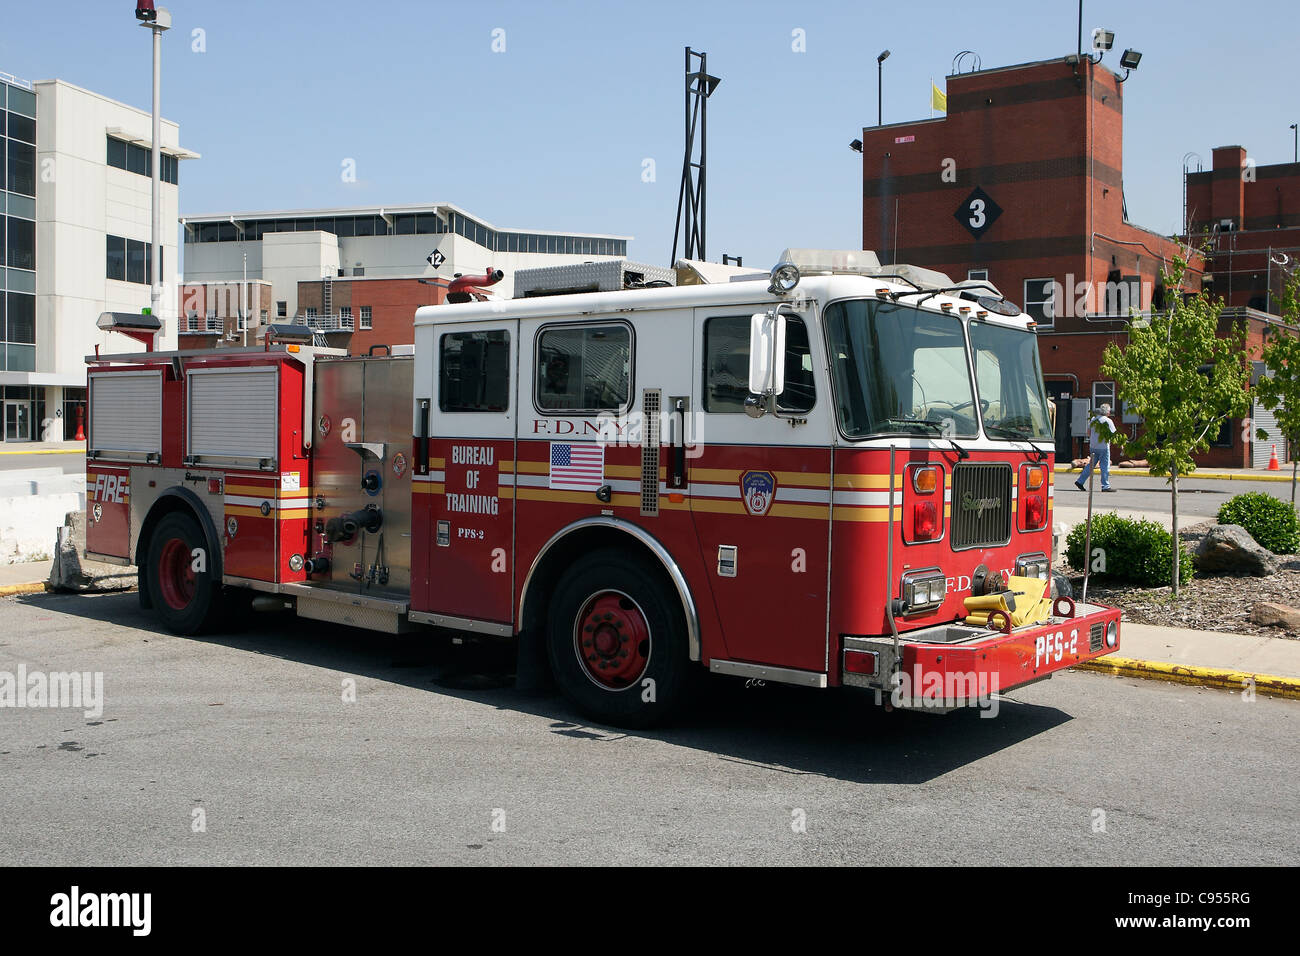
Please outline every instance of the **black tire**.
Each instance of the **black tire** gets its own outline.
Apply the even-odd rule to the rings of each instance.
[[[620,727],[643,728],[665,722],[679,712],[686,702],[691,666],[684,617],[679,598],[663,580],[662,570],[618,550],[595,552],[575,562],[559,581],[548,608],[546,645],[551,670],[562,693],[584,714],[596,721]]]
[[[197,521],[188,513],[174,512],[164,516],[155,527],[150,538],[145,571],[154,612],[171,633],[187,635],[200,633],[217,624],[220,587],[213,574],[214,555],[208,554],[208,544]],[[193,571],[195,550],[205,551],[202,570]]]

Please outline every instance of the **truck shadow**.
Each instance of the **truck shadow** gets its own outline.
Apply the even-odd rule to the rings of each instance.
[[[867,694],[851,691],[826,692],[783,685],[748,688],[738,679],[709,676],[698,702],[672,726],[634,732],[588,723],[557,691],[518,691],[514,685],[515,654],[512,642],[453,643],[456,632],[436,631],[389,635],[296,618],[291,614],[250,614],[244,630],[178,639],[160,629],[152,615],[140,609],[134,592],[108,595],[33,595],[20,599],[46,610],[166,635],[169,639],[198,641],[402,685],[546,720],[545,733],[610,747],[635,736],[656,739],[777,773],[820,776],[860,783],[921,784],[1048,731],[1072,719],[1057,708],[1001,699],[992,719],[973,706],[944,715],[882,710]]]

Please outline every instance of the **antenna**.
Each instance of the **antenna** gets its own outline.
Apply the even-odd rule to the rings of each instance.
[[[693,51],[690,47],[685,47],[685,148],[670,268],[676,263],[679,238],[685,232],[684,257],[688,259],[705,259],[707,127],[707,100],[721,82],[720,78],[707,74],[707,53]],[[697,127],[699,134],[699,158],[693,160]],[[698,71],[692,71],[693,58],[699,61]]]

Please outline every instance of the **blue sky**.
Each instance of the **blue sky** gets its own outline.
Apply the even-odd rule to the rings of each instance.
[[[454,203],[498,226],[634,235],[630,256],[663,265],[670,254],[682,155],[682,59],[685,45],[705,51],[721,85],[710,101],[708,256],[743,255],[747,264],[768,266],[785,246],[860,247],[860,157],[846,147],[876,115],[876,54],[885,47],[884,121],[927,118],[929,79],[942,83],[957,51],[974,49],[986,68],[1062,55],[1074,50],[1078,5],[1068,0],[1006,0],[996,3],[737,2],[660,0],[654,3],[559,0],[448,2],[301,0],[172,0],[174,28],[164,39],[163,115],[181,124],[182,143],[204,157],[181,166],[181,213],[445,201]],[[1130,45],[1145,53],[1125,95],[1125,188],[1131,220],[1166,233],[1181,223],[1181,157],[1194,150],[1209,164],[1211,147],[1239,142],[1259,164],[1291,161],[1291,123],[1300,120],[1292,48],[1300,31],[1294,3],[1272,0],[1244,4],[1235,23],[1221,2],[1085,2],[1084,27],[1105,26],[1116,32],[1116,52]],[[149,40],[127,0],[10,0],[2,21],[0,69],[29,80],[57,77],[146,109],[150,106]],[[355,160],[356,183],[342,182],[343,162]],[[806,53],[791,49],[795,29],[805,31]],[[655,182],[642,182],[645,159],[655,161]],[[497,29],[504,30],[505,52],[491,49]]]

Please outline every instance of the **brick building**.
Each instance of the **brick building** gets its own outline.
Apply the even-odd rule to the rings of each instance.
[[[324,334],[331,347],[347,348],[351,354],[365,354],[375,345],[414,344],[413,320],[416,309],[422,306],[440,304],[444,301],[445,291],[442,287],[424,283],[415,278],[348,277],[299,282],[297,293],[298,304],[309,324]],[[328,294],[330,307],[324,306]]]
[[[1234,145],[1215,148],[1212,152],[1212,170],[1186,174],[1186,228],[1192,243],[1208,245],[1207,256],[1210,270],[1207,285],[1231,305],[1266,312],[1277,311],[1283,282],[1300,261],[1300,163],[1259,166],[1250,160],[1244,147]]]
[[[946,116],[863,129],[863,246],[877,251],[882,263],[907,262],[938,269],[956,279],[986,279],[1037,319],[1045,380],[1058,405],[1057,452],[1060,459],[1082,455],[1086,409],[1108,401],[1123,418],[1116,422],[1129,431],[1139,426],[1115,401],[1115,385],[1100,376],[1101,355],[1108,341],[1123,341],[1129,311],[1159,308],[1165,294],[1160,275],[1176,254],[1190,260],[1183,288],[1197,289],[1207,269],[1204,259],[1180,241],[1140,227],[1127,219],[1122,176],[1124,82],[1117,74],[1085,57],[1073,56],[948,76]],[[1269,454],[1243,438],[1240,423],[1227,424],[1201,464],[1245,466]],[[1251,345],[1258,346],[1270,316],[1244,307],[1230,316],[1247,321]]]

